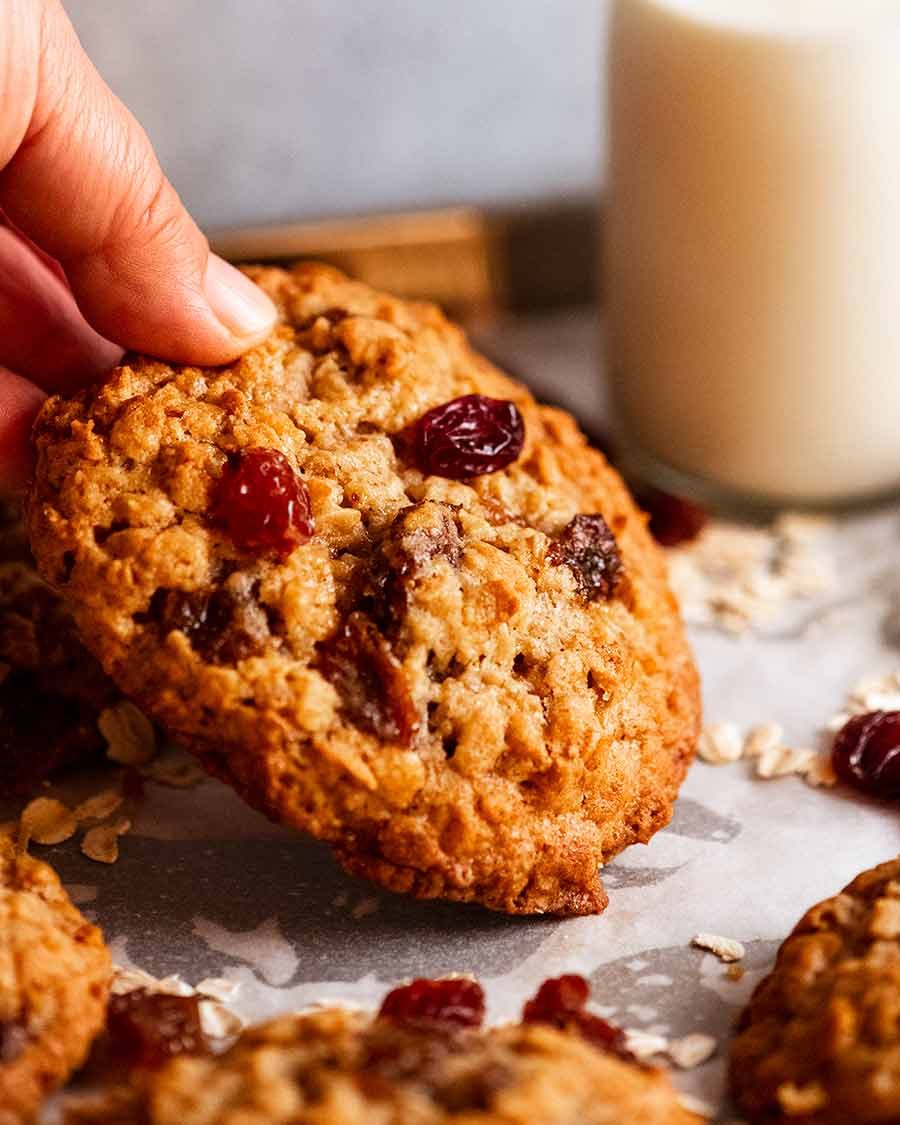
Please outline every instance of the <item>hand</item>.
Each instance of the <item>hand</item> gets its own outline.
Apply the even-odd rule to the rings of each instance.
[[[218,364],[229,362],[266,335],[275,320],[272,303],[241,274],[214,254],[166,179],[143,130],[103,82],[82,49],[59,0],[0,0],[0,490],[21,486],[30,468],[29,431],[45,391],[68,390],[111,367],[127,347],[181,363]]]

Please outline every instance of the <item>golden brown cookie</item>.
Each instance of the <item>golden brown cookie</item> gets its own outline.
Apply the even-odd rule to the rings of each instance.
[[[37,575],[18,513],[12,508],[0,504],[0,797],[32,792],[52,771],[95,756],[104,744],[97,722],[100,711],[120,696],[93,656],[84,648],[71,618],[58,596]]]
[[[17,851],[10,839],[0,834],[0,1125],[17,1125],[30,1120],[45,1098],[83,1062],[91,1043],[103,1023],[111,969],[110,955],[97,928],[86,921],[72,904],[54,872],[45,864]]]
[[[177,1058],[156,1072],[136,1076],[131,1096],[120,1090],[113,1093],[106,1116],[94,1105],[90,1119],[71,1112],[69,1122],[102,1121],[120,1125],[340,1125],[625,1125],[699,1125],[699,1119],[681,1107],[667,1077],[660,1071],[640,1066],[595,1047],[573,1029],[563,1030],[540,1023],[524,1023],[481,1031],[478,1014],[467,1010],[465,992],[443,1010],[423,999],[423,989],[481,991],[473,982],[419,982],[392,993],[378,1017],[336,1009],[282,1017],[246,1030],[224,1056]],[[402,1014],[399,1003],[415,989],[418,1018]]]
[[[323,266],[250,272],[279,305],[283,321],[268,341],[231,366],[206,371],[137,357],[73,399],[51,398],[35,427],[39,466],[30,500],[29,531],[43,575],[67,594],[83,636],[122,690],[252,803],[272,816],[329,842],[348,869],[415,896],[474,900],[507,912],[588,913],[606,906],[598,865],[665,825],[694,748],[699,712],[697,678],[659,552],[621,481],[562,411],[539,406],[526,391],[469,349],[463,334],[431,306],[392,299]]]
[[[900,862],[897,858],[859,876],[838,895],[811,908],[781,947],[774,970],[759,986],[743,1015],[731,1054],[731,1086],[739,1107],[753,1123],[804,1125],[869,1125],[900,1122]]]

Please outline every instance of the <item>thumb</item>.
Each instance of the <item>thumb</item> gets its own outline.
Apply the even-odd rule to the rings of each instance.
[[[121,345],[177,361],[213,364],[228,362],[269,332],[277,315],[271,302],[250,280],[209,251],[208,244],[165,177],[143,130],[106,86],[86,56],[58,0],[11,0],[0,6],[0,40],[6,34],[8,50],[0,50],[0,204],[35,244],[61,263],[83,315],[99,333]]]

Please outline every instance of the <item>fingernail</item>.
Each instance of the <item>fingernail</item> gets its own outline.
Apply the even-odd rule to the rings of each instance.
[[[230,333],[238,337],[258,336],[272,327],[277,315],[275,307],[267,295],[242,273],[216,255],[210,255],[204,283],[205,296],[215,315]]]

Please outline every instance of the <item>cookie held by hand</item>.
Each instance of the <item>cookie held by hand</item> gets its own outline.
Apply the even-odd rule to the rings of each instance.
[[[323,266],[250,271],[281,308],[282,323],[265,343],[224,369],[181,368],[135,357],[85,392],[47,402],[36,426],[38,469],[28,508],[31,541],[44,576],[64,591],[84,638],[123,691],[256,807],[331,844],[347,868],[396,891],[475,902],[509,913],[589,913],[606,906],[597,868],[623,848],[664,826],[694,749],[699,713],[697,678],[659,552],[621,481],[565,413],[545,407],[468,347],[464,335],[431,306],[392,299]]]

